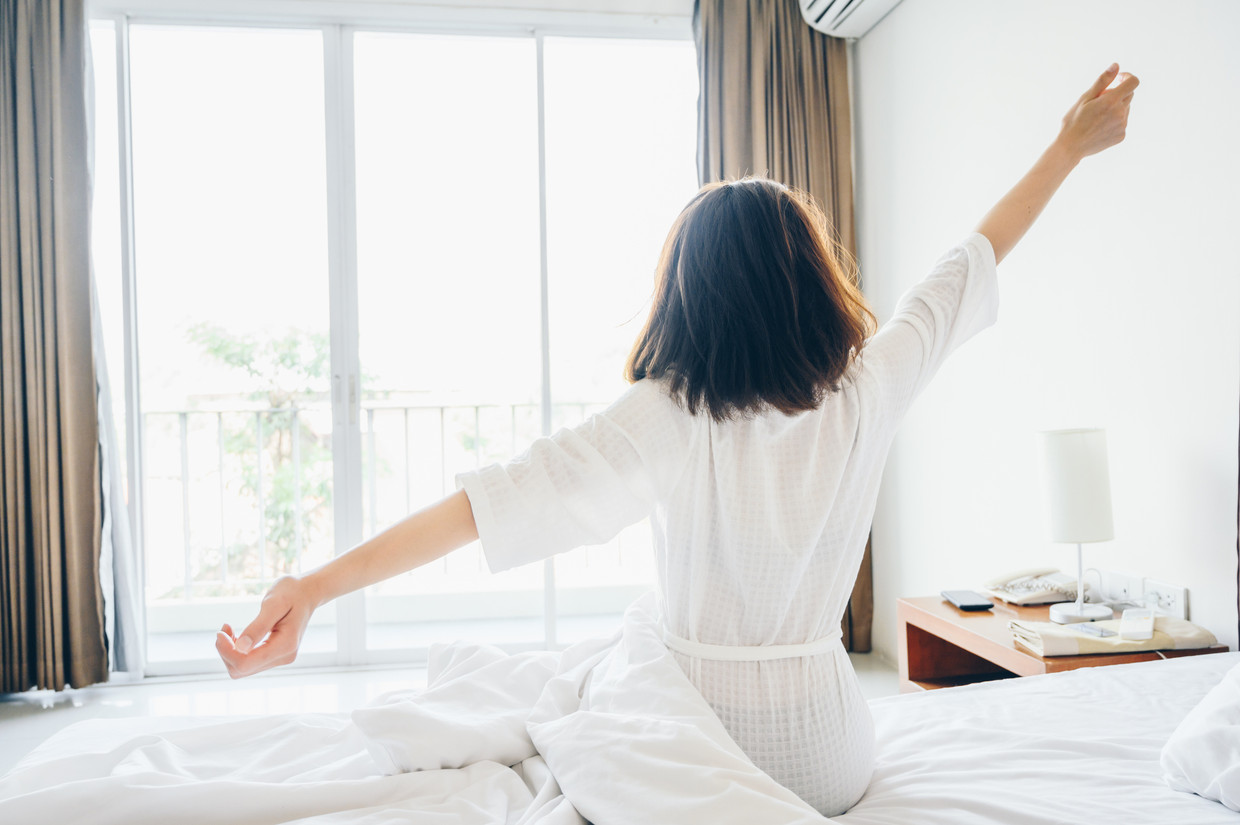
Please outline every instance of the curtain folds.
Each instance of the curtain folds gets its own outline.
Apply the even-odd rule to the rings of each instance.
[[[694,22],[700,81],[698,143],[699,184],[751,174],[766,176],[810,193],[830,216],[843,246],[854,254],[850,93],[846,41],[817,33],[805,23],[796,4],[785,0],[696,0]]]
[[[696,0],[694,16],[700,87],[698,110],[698,184],[750,174],[769,177],[812,194],[830,218],[840,245],[855,257],[850,98],[846,41],[820,34],[806,24],[793,0]],[[870,650],[873,606],[871,556],[868,544],[843,626],[845,644],[852,651]]]
[[[97,384],[99,449],[101,468],[101,499],[103,514],[99,570],[104,603],[105,631],[109,654],[109,669],[114,672],[143,673],[146,665],[144,643],[145,627],[138,555],[125,496],[120,455],[122,449],[113,417],[112,396],[105,352],[99,302],[92,277],[91,307],[93,324],[92,329]]]
[[[86,94],[87,30],[83,0],[0,0],[0,450],[4,467],[0,475],[0,692],[80,686],[105,680],[108,672],[98,560],[102,525],[95,380],[93,364],[89,254],[89,181]]]

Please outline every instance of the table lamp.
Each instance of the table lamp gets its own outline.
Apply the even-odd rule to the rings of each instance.
[[[1113,611],[1107,606],[1084,603],[1082,544],[1114,539],[1105,429],[1056,429],[1039,433],[1050,538],[1053,542],[1077,544],[1078,554],[1077,598],[1075,603],[1053,604],[1050,609],[1050,621],[1063,624],[1113,618]]]

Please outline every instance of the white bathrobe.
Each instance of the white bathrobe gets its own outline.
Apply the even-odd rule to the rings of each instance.
[[[706,414],[691,416],[669,397],[663,381],[639,380],[609,408],[576,427],[536,441],[527,452],[505,465],[494,465],[457,477],[471,502],[484,553],[493,572],[531,563],[581,545],[605,543],[629,524],[651,516],[663,624],[673,641],[743,647],[820,643],[821,652],[810,656],[734,661],[675,652],[676,660],[722,721],[729,734],[756,765],[828,817],[846,810],[861,797],[874,767],[871,717],[837,632],[863,555],[887,453],[903,413],[951,351],[996,318],[997,294],[993,251],[986,238],[975,233],[940,259],[928,276],[903,297],[892,319],[866,344],[841,383],[817,409],[789,416],[776,411],[717,424]]]

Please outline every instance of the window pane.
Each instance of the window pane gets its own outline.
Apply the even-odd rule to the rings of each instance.
[[[696,191],[695,150],[697,80],[694,47],[691,41],[645,41],[624,39],[546,38],[544,54],[551,366],[554,426],[572,425],[616,398],[627,386],[622,378],[623,364],[648,310],[658,255],[674,217]],[[649,523],[632,526],[606,546],[580,549],[556,558],[558,641],[571,641],[611,627],[618,612],[655,581]]]
[[[244,624],[253,617],[260,595],[278,575],[318,566],[333,554],[332,481],[322,40],[318,31],[136,25],[130,27],[137,295],[144,444],[146,565],[151,660],[213,657],[213,632],[225,621]],[[334,606],[319,611],[302,645],[303,652],[335,650]]]
[[[400,34],[360,32],[354,38],[360,356],[363,376],[364,525],[367,536],[452,491],[454,473],[511,457],[539,434],[540,356],[536,61],[534,39]],[[367,590],[368,648],[413,647],[448,638],[539,642],[543,637],[542,567],[538,564],[492,577],[476,544],[424,568]]]

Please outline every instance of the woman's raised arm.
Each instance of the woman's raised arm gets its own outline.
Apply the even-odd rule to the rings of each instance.
[[[216,649],[234,679],[293,661],[310,617],[318,606],[337,597],[428,563],[476,539],[478,534],[470,502],[464,491],[457,491],[438,502],[417,512],[317,569],[301,576],[290,576],[279,579],[263,598],[258,616],[236,637],[227,623],[217,632]]]
[[[1140,81],[1133,75],[1119,72],[1118,64],[1112,64],[1076,102],[1064,117],[1061,132],[1030,170],[985,216],[975,230],[990,240],[997,262],[1005,257],[1028,230],[1067,176],[1084,157],[1097,153],[1124,140],[1131,99]]]

